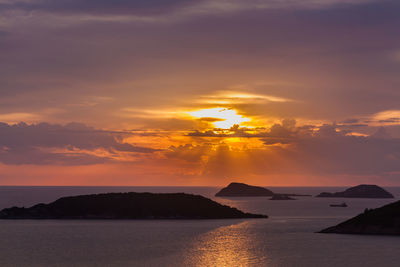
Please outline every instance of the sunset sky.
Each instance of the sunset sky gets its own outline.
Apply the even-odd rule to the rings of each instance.
[[[224,185],[234,180],[258,185],[307,186],[360,184],[400,185],[400,1],[372,0],[127,0],[0,0],[0,185]]]

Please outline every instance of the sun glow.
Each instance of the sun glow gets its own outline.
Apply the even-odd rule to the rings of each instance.
[[[211,122],[218,128],[228,129],[234,125],[236,124],[239,125],[244,122],[246,122],[250,121],[250,119],[238,114],[236,110],[233,109],[223,108],[218,107],[218,108],[203,109],[195,111],[189,112],[187,113],[196,118],[215,120]]]

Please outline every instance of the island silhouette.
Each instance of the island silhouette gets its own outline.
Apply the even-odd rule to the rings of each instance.
[[[250,185],[244,183],[232,182],[228,186],[223,188],[214,195],[220,197],[272,197],[271,200],[296,200],[289,196],[311,196],[309,195],[294,194],[280,193],[275,193],[272,191],[263,187]]]
[[[364,213],[350,219],[335,226],[324,229],[319,232],[320,233],[354,234],[385,235],[400,235],[400,201],[398,201],[379,208],[373,209],[365,209]]]
[[[337,192],[333,193],[323,192],[316,196],[316,197],[337,198],[394,198],[394,196],[390,193],[384,189],[376,185],[372,185],[362,184],[357,186],[351,187],[341,192]]]
[[[0,219],[220,219],[243,218],[267,218],[267,215],[246,213],[235,208],[224,205],[202,196],[182,193],[140,193],[130,192],[128,193],[110,193],[86,195],[63,197],[55,201],[48,204],[40,203],[29,208],[21,207],[17,207],[7,208],[0,211]]]

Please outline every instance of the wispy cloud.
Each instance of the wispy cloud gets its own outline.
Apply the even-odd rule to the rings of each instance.
[[[81,1],[75,0],[69,1],[65,0],[53,1],[29,0],[3,0],[0,4],[0,12],[7,17],[7,20],[15,22],[16,17],[28,19],[35,17],[43,19],[45,17],[52,20],[57,20],[60,22],[73,24],[92,21],[115,22],[137,22],[142,23],[173,22],[194,17],[210,15],[219,15],[229,13],[235,13],[243,11],[273,9],[321,9],[328,8],[335,5],[351,5],[371,2],[374,0],[294,0],[290,1],[272,0],[250,0],[245,2],[238,0],[203,0],[197,1],[189,0],[145,1],[141,0],[127,1],[122,0],[112,1],[99,1],[85,0]]]
[[[387,110],[374,114],[372,117],[373,122],[382,124],[387,125],[400,125],[400,110]]]
[[[396,109],[392,110],[386,110],[382,111],[369,115],[354,117],[350,119],[343,120],[343,121],[339,124],[343,126],[360,127],[376,127],[389,126],[387,127],[394,126],[399,126],[400,124],[400,110],[394,110]]]
[[[17,123],[23,121],[37,121],[41,118],[40,117],[38,114],[30,113],[16,112],[18,113],[12,113],[0,114],[0,121],[6,122],[9,123]]]
[[[196,103],[203,104],[219,104],[223,105],[242,104],[252,104],[259,103],[276,102],[280,103],[293,101],[293,100],[286,98],[270,95],[252,93],[236,91],[219,91],[214,94],[204,95],[200,96]]]

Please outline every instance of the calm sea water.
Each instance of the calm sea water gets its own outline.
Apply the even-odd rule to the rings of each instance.
[[[335,224],[360,213],[366,208],[375,208],[396,200],[346,199],[324,199],[309,197],[300,197],[295,201],[271,201],[266,198],[218,198],[213,196],[219,189],[211,187],[0,187],[0,208],[15,206],[30,206],[39,202],[50,202],[63,196],[105,192],[182,192],[200,194],[213,199],[221,203],[236,207],[244,211],[267,214],[270,219],[226,220],[164,220],[156,221],[146,220],[128,221],[42,220],[0,220],[0,266],[381,266],[400,266],[400,237],[341,235],[318,234],[314,232]],[[275,192],[298,193],[315,195],[323,191],[336,191],[344,188],[288,188],[269,187]],[[349,208],[330,208],[329,204],[347,201]],[[397,197],[400,197],[400,188],[386,188]]]

